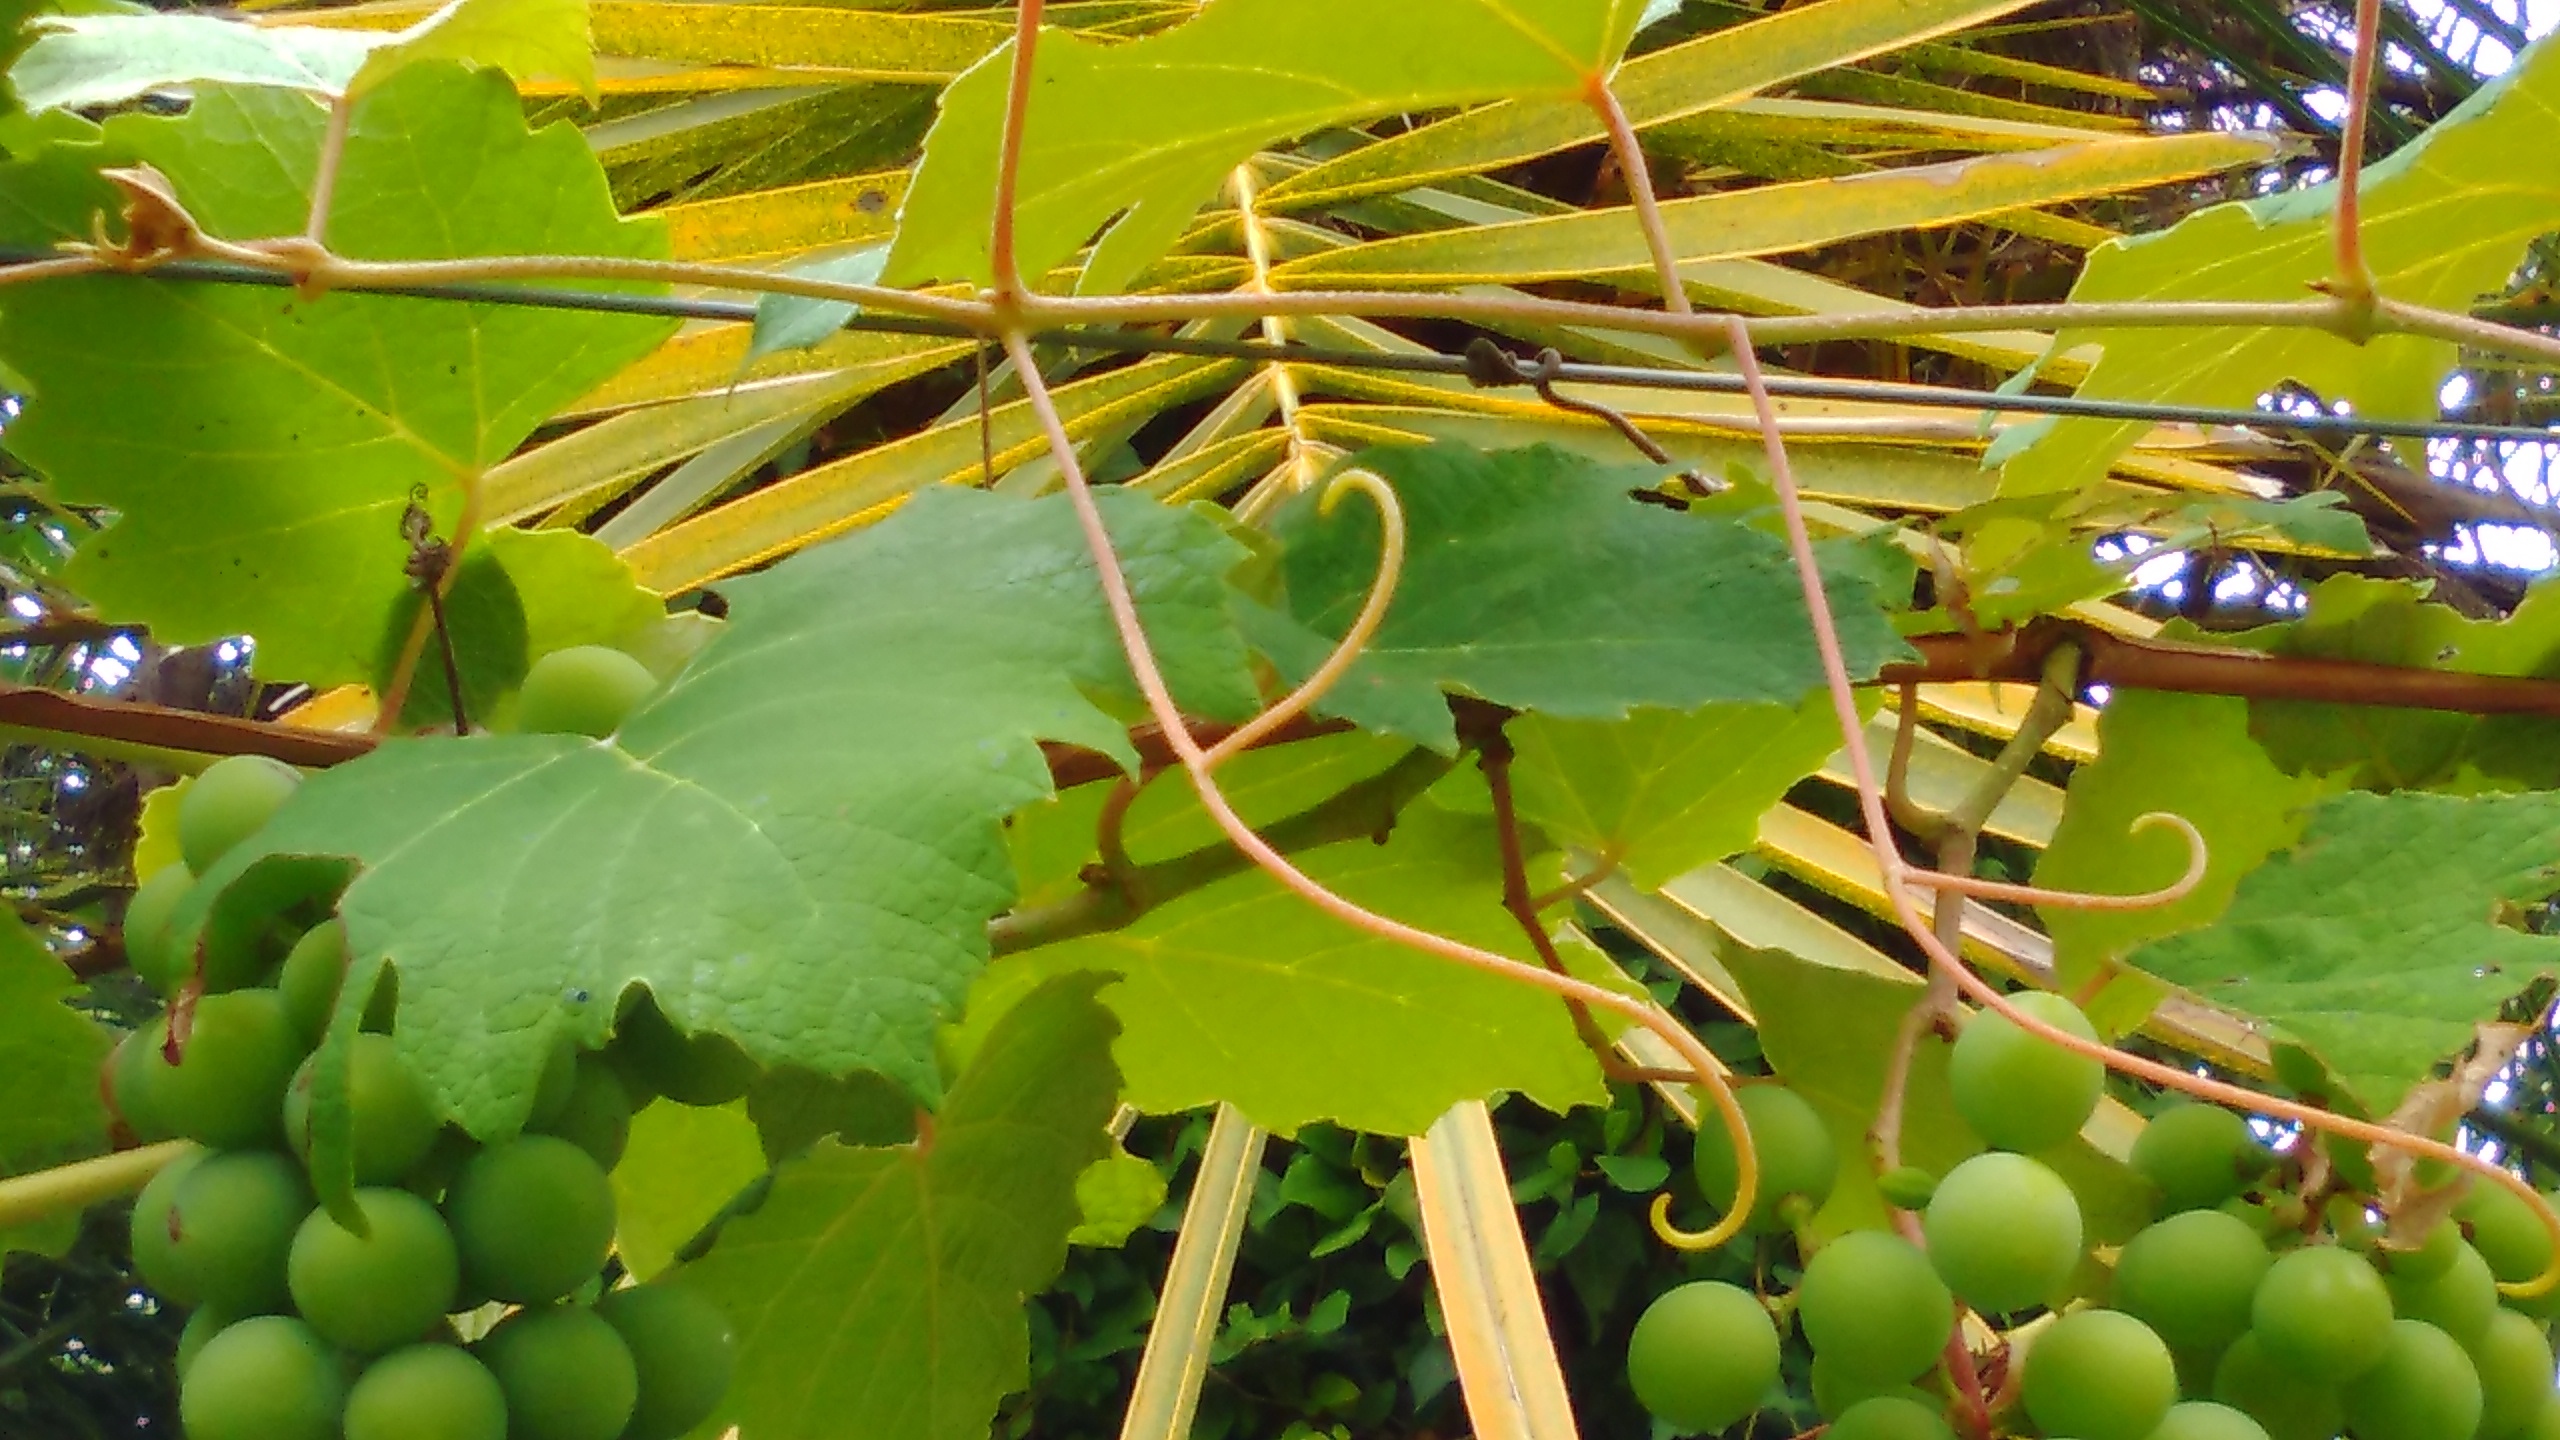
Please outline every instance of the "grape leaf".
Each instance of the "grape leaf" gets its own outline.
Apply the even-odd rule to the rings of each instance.
[[[2039,913],[2054,942],[2057,984],[2068,993],[2145,941],[2208,923],[2223,911],[2243,877],[2299,837],[2309,804],[2339,788],[2333,781],[2289,776],[2249,737],[2247,701],[2223,697],[2128,690],[2115,693],[2099,717],[2099,758],[2074,770],[2060,825],[2035,867],[2035,882],[2044,887],[2123,894],[2159,888],[2178,880],[2190,863],[2184,839],[2166,826],[2133,831],[2136,818],[2153,811],[2177,814],[2196,826],[2206,842],[2208,862],[2205,878],[2190,894],[2169,905],[2129,910],[2044,909]]]
[[[14,915],[0,915],[0,1055],[8,1058],[0,1067],[0,1178],[84,1158],[106,1148],[108,1119],[100,1091],[100,1071],[111,1045],[108,1033],[64,1002],[79,986],[70,973]],[[0,1227],[0,1253],[23,1249],[58,1255],[75,1239],[80,1218],[74,1210],[22,1227]]]
[[[616,1249],[633,1275],[644,1281],[655,1277],[768,1166],[763,1145],[742,1104],[696,1108],[662,1100],[647,1106],[633,1116],[625,1153],[610,1175],[616,1202]]]
[[[1092,1164],[1077,1178],[1076,1191],[1081,1220],[1069,1236],[1071,1244],[1106,1248],[1120,1246],[1164,1206],[1168,1191],[1164,1175],[1150,1159],[1117,1148]]]
[[[2560,889],[2560,795],[2465,796],[2403,793],[2334,795],[2313,808],[2298,844],[2247,875],[2215,924],[2137,949],[2130,963],[2214,1001],[2270,1021],[2282,1037],[2315,1052],[2373,1114],[2388,1113],[2406,1088],[2470,1042],[2475,1028],[2537,977],[2560,971],[2560,939],[2528,934],[2500,920]]]
[[[1516,1090],[1554,1111],[1602,1099],[1599,1072],[1560,1001],[1540,991],[1371,935],[1327,915],[1256,869],[1163,903],[1126,928],[1006,956],[971,997],[969,1028],[981,1033],[1012,997],[1054,975],[1097,969],[1125,977],[1104,997],[1123,1025],[1116,1051],[1130,1104],[1150,1113],[1169,1113],[1223,1099],[1265,1128],[1286,1135],[1315,1120],[1386,1134],[1419,1135],[1454,1102]],[[1293,856],[1304,872],[1337,893],[1400,920],[1536,965],[1535,952],[1500,904],[1500,868],[1491,825],[1410,806],[1385,844],[1357,840]],[[1591,975],[1607,969],[1605,958],[1576,946]]]
[[[397,32],[298,26],[261,26],[197,15],[137,13],[45,16],[36,37],[9,74],[29,110],[76,109],[123,104],[155,91],[207,85],[263,85],[326,95],[362,96],[412,64],[435,59],[504,69],[520,80],[556,79],[575,85],[593,102],[598,91],[585,0],[454,0],[416,24]]]
[[[1712,702],[1798,704],[1822,682],[1800,590],[1784,543],[1736,512],[1681,514],[1628,498],[1659,479],[1658,468],[1601,466],[1551,446],[1488,454],[1457,444],[1367,450],[1356,461],[1392,483],[1408,523],[1406,563],[1391,606],[1373,642],[1319,708],[1370,729],[1400,734],[1447,752],[1457,741],[1442,689],[1566,719],[1616,720],[1640,705],[1687,711]],[[1274,514],[1271,531],[1284,545],[1285,611],[1251,604],[1242,613],[1248,636],[1293,679],[1312,672],[1361,608],[1375,576],[1381,533],[1375,510],[1355,496],[1323,515],[1320,494],[1311,489]],[[1901,650],[1865,573],[1829,574],[1830,596],[1853,677],[1865,677]]]
[[[1235,166],[1266,144],[1342,123],[1501,98],[1576,98],[1611,68],[1641,16],[1639,0],[1408,0],[1387,8],[1361,0],[1217,0],[1177,27],[1116,45],[1050,29],[1040,38],[1018,169],[1015,243],[1020,273],[1041,276],[1115,219],[1086,268],[1080,289],[1111,291],[1162,252]],[[994,283],[990,257],[996,167],[1014,49],[1008,42],[948,86],[904,204],[885,277],[892,285],[941,280]]]
[[[1079,1215],[1076,1180],[1106,1149],[1116,1080],[1109,1057],[1112,1018],[1093,998],[1099,976],[1053,980],[1015,1006],[954,1085],[929,1137],[911,1145],[857,1150],[823,1140],[808,1156],[782,1165],[761,1208],[729,1221],[707,1256],[676,1271],[673,1279],[723,1307],[737,1325],[740,1354],[726,1401],[705,1434],[736,1424],[760,1440],[839,1437],[854,1418],[866,1440],[985,1440],[999,1400],[1029,1380],[1025,1300],[1058,1274]]]
[[[2394,300],[2459,311],[2504,285],[2530,240],[2548,231],[2560,201],[2560,153],[2544,141],[2560,118],[2560,47],[2544,42],[2528,47],[2514,65],[2417,138],[2365,172],[2361,193],[2363,250],[2379,292]],[[2385,334],[2360,345],[2310,328],[2179,327],[2158,329],[2066,329],[2055,337],[2056,354],[2094,341],[2104,352],[2077,392],[2083,398],[2161,405],[2253,406],[2272,386],[2289,379],[2367,416],[2429,419],[2438,413],[2438,384],[2457,356],[2449,341]],[[2092,251],[2070,297],[2074,302],[2296,301],[2333,275],[2333,217],[2338,187],[2332,183],[2203,210],[2164,232],[2108,242]],[[2073,418],[2038,427],[2035,440],[2005,462],[2000,488],[2011,494],[2080,489],[2102,478],[2109,463],[2146,431],[2147,422]]]
[[[1686,713],[1641,709],[1620,722],[1567,720],[1541,714],[1523,715],[1505,727],[1518,752],[1512,772],[1517,812],[1553,839],[1613,860],[1636,884],[1650,890],[1679,874],[1752,846],[1759,818],[1799,780],[1817,771],[1841,742],[1827,693],[1796,706],[1721,704]]]
[[[312,856],[346,857],[363,867],[339,903],[357,960],[387,954],[400,970],[398,1043],[434,1095],[473,1134],[505,1134],[523,1121],[543,1062],[561,1036],[599,1045],[626,989],[645,984],[679,1027],[728,1033],[765,1064],[793,1063],[822,1075],[876,1070],[927,1102],[941,1090],[932,1041],[987,955],[986,924],[1012,897],[999,819],[1050,792],[1038,739],[1082,745],[1135,765],[1124,728],[1137,700],[1067,498],[1026,502],[943,488],[919,496],[889,521],[723,587],[733,606],[724,629],[608,742],[532,734],[396,741],[308,780],[273,820],[206,875],[172,924],[191,937],[219,896],[222,921],[309,891],[283,883]],[[1243,652],[1224,611],[1239,547],[1209,518],[1132,495],[1105,500],[1109,523],[1174,691],[1192,714],[1233,718],[1254,703]]]
[[[347,294],[306,301],[285,290],[153,283],[106,275],[13,286],[0,306],[0,354],[37,392],[11,433],[13,451],[50,476],[63,500],[113,509],[120,518],[81,547],[66,580],[112,618],[148,624],[168,644],[254,634],[262,672],[320,682],[365,679],[387,614],[407,586],[400,520],[413,486],[424,486],[437,534],[451,536],[469,485],[555,412],[658,343],[673,321]],[[533,252],[663,256],[660,226],[618,219],[585,140],[567,124],[529,133],[504,77],[431,62],[406,69],[354,108],[329,239],[342,254],[387,260]],[[93,214],[117,208],[105,185],[79,171],[144,162],[167,174],[195,217],[215,234],[243,238],[300,231],[326,113],[293,91],[206,86],[183,117],[118,116],[97,147],[53,147],[0,173],[0,242],[44,245],[88,235]]]

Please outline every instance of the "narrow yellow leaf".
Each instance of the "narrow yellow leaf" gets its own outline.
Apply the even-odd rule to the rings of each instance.
[[[906,190],[906,171],[868,173],[750,192],[742,195],[665,206],[651,212],[666,222],[674,258],[694,262],[727,262],[790,255],[827,246],[860,244],[882,239],[894,230],[897,207]]]
[[[1480,1101],[1457,1104],[1409,1147],[1428,1260],[1473,1431],[1480,1440],[1571,1440],[1578,1434],[1489,1112]]]

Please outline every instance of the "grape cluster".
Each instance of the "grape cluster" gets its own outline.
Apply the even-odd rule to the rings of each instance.
[[[725,1039],[682,1034],[645,1001],[625,1017],[612,1047],[590,1054],[563,1047],[545,1068],[524,1133],[482,1144],[447,1125],[393,1041],[392,978],[369,1000],[348,1060],[355,1212],[342,1217],[318,1206],[309,1176],[314,1055],[348,966],[344,925],[326,914],[291,918],[252,935],[206,931],[193,954],[172,954],[167,921],[193,876],[263,824],[296,786],[295,771],[246,756],[211,766],[182,796],[177,823],[183,862],[157,871],[128,912],[127,943],[136,969],[192,1004],[176,1047],[166,1018],[128,1037],[110,1062],[109,1091],[124,1122],[142,1139],[185,1137],[204,1144],[155,1175],[133,1208],[132,1253],[140,1274],[161,1297],[193,1308],[178,1351],[181,1419],[192,1440],[674,1440],[710,1416],[727,1388],[735,1348],[727,1319],[692,1291],[660,1284],[606,1287],[616,1211],[607,1173],[620,1157],[635,1106],[661,1094],[685,1103],[722,1103],[743,1093],[756,1067]],[[479,1311],[504,1317],[468,1347],[454,1318]]]
[[[2560,1302],[2506,1302],[2497,1285],[2538,1276],[2552,1253],[2534,1209],[2505,1189],[2477,1184],[2417,1240],[2377,1227],[2373,1203],[2326,1166],[2317,1196],[2285,1190],[2282,1164],[2239,1115],[2211,1106],[2176,1103],[2149,1121],[2129,1159],[2158,1197],[2155,1218],[2115,1252],[2090,1245],[2075,1192],[2034,1154],[2070,1140],[2091,1117],[2104,1086],[2103,1068],[1988,1012],[1969,1022],[1946,1057],[1953,1107],[1993,1147],[1936,1176],[1908,1167],[1878,1179],[1888,1203],[1917,1212],[1918,1243],[1893,1229],[1852,1230],[1808,1251],[1795,1292],[1772,1302],[1732,1285],[1700,1281],[1667,1292],[1642,1317],[1629,1344],[1629,1377],[1638,1399],[1673,1430],[1720,1432],[1756,1410],[1779,1375],[1779,1314],[1791,1313],[1813,1351],[1812,1394],[1832,1440],[1952,1440],[1951,1417],[1970,1413],[1947,1367],[1961,1309],[2013,1327],[1991,1354],[1967,1357],[1996,1433],[2094,1440],[2560,1440],[2549,1322]],[[1744,1234],[1797,1233],[1829,1197],[1842,1156],[1814,1106],[1780,1084],[1757,1084],[1739,1095],[1763,1179]],[[1694,1164],[1702,1195],[1728,1209],[1737,1187],[1732,1142],[1712,1125],[1701,1132]],[[2018,1006],[2058,1029],[2091,1036],[2087,1019],[2059,996],[2026,995]]]

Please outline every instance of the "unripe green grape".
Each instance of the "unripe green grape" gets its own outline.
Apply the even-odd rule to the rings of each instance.
[[[1892,1169],[1877,1178],[1877,1189],[1882,1198],[1897,1208],[1916,1211],[1925,1209],[1934,1197],[1939,1178],[1924,1168],[1905,1164]]]
[[[2129,1165],[2161,1190],[2163,1215],[2217,1206],[2239,1194],[2249,1181],[2265,1171],[2272,1157],[2239,1115],[2216,1106],[2184,1102],[2165,1109],[2149,1121],[2137,1137],[2129,1155]]]
[[[1836,1420],[1857,1403],[1880,1396],[1893,1396],[1909,1400],[1931,1409],[1943,1409],[1939,1398],[1906,1381],[1876,1379],[1846,1369],[1816,1353],[1809,1368],[1812,1394],[1818,1411],[1826,1420]]]
[[[1796,1296],[1798,1318],[1812,1347],[1847,1371],[1881,1380],[1904,1381],[1926,1370],[1942,1352],[1954,1323],[1953,1297],[1922,1251],[1897,1235],[1876,1231],[1853,1231],[1828,1242],[1806,1265]]]
[[[1780,1345],[1774,1323],[1756,1295],[1722,1282],[1701,1281],[1682,1285],[1656,1298],[1639,1319],[1628,1341],[1627,1368],[1632,1390],[1645,1409],[1677,1432],[1718,1433],[1752,1412],[1778,1378]],[[653,1435],[647,1440],[663,1440],[679,1431]]]
[[[730,1319],[721,1309],[690,1290],[667,1284],[642,1284],[612,1291],[597,1301],[593,1313],[613,1327],[631,1353],[637,1378],[637,1397],[631,1421],[620,1440],[677,1440],[711,1415],[728,1389],[734,1366],[735,1338]],[[1775,1378],[1775,1325],[1754,1301],[1770,1337],[1772,1374]]]
[[[390,1036],[361,1033],[354,1037],[348,1075],[355,1177],[357,1185],[395,1185],[416,1167],[435,1145],[444,1124]],[[283,1122],[289,1145],[308,1163],[312,1141],[309,1108],[318,1055],[313,1055],[298,1070],[284,1100]]]
[[[284,1000],[289,1015],[308,1047],[320,1044],[347,970],[349,955],[344,922],[334,917],[307,929],[284,958],[275,986]]]
[[[2485,1332],[2499,1308],[2499,1296],[2489,1263],[2466,1243],[2460,1247],[2441,1274],[2422,1282],[2386,1277],[2386,1285],[2398,1316],[2430,1323],[2450,1335],[2459,1343],[2471,1345]]]
[[[2138,1232],[2121,1250],[2113,1276],[2112,1305],[2151,1326],[2174,1351],[2216,1353],[2239,1338],[2250,1327],[2254,1293],[2274,1259],[2258,1233],[2242,1220],[2212,1208],[2177,1213]]]
[[[126,906],[120,932],[128,966],[138,976],[164,994],[175,992],[187,969],[171,935],[171,919],[193,886],[193,874],[182,864],[168,864],[137,885]]]
[[[2026,1354],[2020,1394],[2028,1413],[2046,1434],[2084,1440],[2143,1440],[2159,1425],[2179,1396],[2175,1368],[2166,1345],[2142,1322],[2114,1310],[2084,1310],[2062,1316],[2039,1334]]]
[[[2552,1258],[2552,1240],[2534,1206],[2503,1186],[2476,1177],[2452,1212],[2498,1282],[2518,1283],[2540,1275]]]
[[[2395,1320],[2381,1359],[2345,1385],[2343,1396],[2349,1428],[2359,1440],[2471,1440],[2483,1415],[2483,1387],[2471,1360],[2459,1344],[2439,1329],[2418,1320]]]
[[[1950,1051],[1947,1076],[1957,1112],[1987,1143],[2002,1149],[2031,1152],[2063,1143],[2076,1135],[2095,1109],[2104,1081],[2103,1065],[2034,1036],[1996,1012],[1983,1011],[1968,1022]],[[2031,991],[2010,998],[2013,1005],[2033,1019],[2092,1042],[2097,1033],[2079,1009],[2062,996]]]
[[[2172,1406],[2161,1422],[2151,1433],[2147,1440],[2269,1440],[2268,1434],[2258,1422],[2240,1410],[2213,1401],[2185,1401]]]
[[[633,1415],[639,1385],[631,1355],[614,1329],[590,1311],[569,1306],[521,1310],[499,1325],[482,1343],[479,1353],[505,1392],[510,1421],[509,1440],[617,1440]]]
[[[1955,1295],[1982,1313],[2002,1314],[2044,1302],[2067,1281],[2082,1254],[2083,1222],[2076,1198],[2059,1176],[2039,1162],[2022,1155],[1993,1150],[1962,1161],[1939,1182],[1925,1216],[1928,1256]]]
[[[2255,1334],[2248,1334],[2235,1341],[2224,1354],[2213,1378],[2213,1399],[2251,1416],[2276,1440],[2332,1440],[2344,1426],[2342,1403],[2334,1386],[2310,1376],[2267,1351]]]
[[[595,1055],[580,1056],[567,1102],[539,1130],[571,1142],[595,1160],[599,1168],[610,1171],[619,1160],[626,1145],[633,1109],[619,1071]]]
[[[541,1131],[567,1102],[575,1082],[579,1051],[564,1037],[553,1046],[538,1080],[534,1099],[524,1129]]]
[[[2523,1432],[2524,1440],[2560,1440],[2560,1394],[2547,1399]]]
[[[138,1140],[148,1143],[175,1138],[160,1092],[160,1083],[169,1069],[163,1051],[166,1038],[165,1020],[158,1020],[121,1038],[109,1059],[107,1075],[108,1094],[118,1116]]]
[[[2553,1393],[2554,1352],[2541,1326],[2527,1316],[2500,1308],[2480,1337],[2467,1347],[2482,1387],[2483,1404],[2479,1430],[2480,1440],[2504,1440],[2525,1430]]]
[[[1817,1111],[1797,1093],[1781,1085],[1755,1085],[1740,1089],[1735,1098],[1743,1111],[1759,1165],[1759,1184],[1745,1230],[1763,1232],[1786,1228],[1779,1209],[1789,1197],[1802,1196],[1808,1210],[1817,1209],[1828,1199],[1839,1169],[1839,1155],[1830,1132]],[[1717,1115],[1702,1115],[1692,1162],[1702,1195],[1720,1211],[1730,1210],[1738,1184],[1737,1157],[1730,1137]]]
[[[657,686],[657,677],[634,657],[609,647],[588,645],[553,651],[535,660],[526,675],[516,704],[515,723],[520,732],[539,734],[577,734],[600,739],[612,734]]]
[[[344,1419],[344,1440],[506,1440],[508,1419],[505,1396],[497,1380],[479,1360],[451,1345],[429,1343],[408,1346],[380,1357],[364,1370],[349,1392]]]
[[[454,1239],[432,1206],[405,1191],[376,1188],[356,1191],[354,1199],[371,1232],[360,1236],[339,1225],[325,1210],[310,1214],[295,1237],[287,1267],[294,1303],[315,1330],[337,1344],[360,1353],[377,1353],[418,1339],[452,1308],[459,1283]]]
[[[306,1323],[289,1317],[265,1316],[241,1321],[216,1333],[195,1357],[181,1386],[180,1413],[185,1440],[338,1440],[345,1388],[337,1355]]]
[[[314,1200],[299,1168],[283,1156],[270,1151],[233,1151],[214,1153],[187,1176],[170,1207],[168,1258],[207,1303],[244,1316],[280,1312],[288,1303],[287,1259],[298,1229],[313,1209]]]
[[[217,1333],[246,1317],[235,1316],[215,1306],[199,1305],[193,1310],[182,1330],[174,1357],[175,1370],[182,1383],[203,1348]]]
[[[198,1304],[202,1298],[193,1278],[177,1262],[173,1253],[172,1215],[175,1199],[186,1179],[214,1152],[193,1150],[164,1165],[143,1188],[135,1201],[130,1224],[130,1251],[135,1269],[156,1295],[179,1304]]]
[[[718,1106],[742,1097],[760,1073],[753,1060],[730,1039],[706,1030],[689,1036],[680,1031],[650,1002],[637,1005],[618,1024],[613,1041],[614,1056],[626,1075],[639,1083],[633,1088],[692,1106]]]
[[[472,1288],[491,1297],[521,1304],[535,1304],[564,1297],[599,1272],[614,1234],[614,1203],[606,1175],[584,1151],[557,1137],[529,1135],[486,1148],[464,1165],[447,1194],[445,1206]]]
[[[273,1143],[280,1136],[282,1095],[303,1051],[279,996],[267,990],[240,990],[199,998],[178,1065],[164,1068],[151,1083],[152,1104],[176,1133],[222,1149],[245,1149]]]
[[[2381,1278],[2363,1258],[2335,1246],[2312,1246],[2279,1256],[2261,1279],[2252,1303],[2252,1332],[2271,1356],[2324,1381],[2344,1382],[2379,1361],[2390,1341],[2394,1305]]]
[[[2412,1247],[2380,1242],[2374,1249],[2374,1258],[2387,1279],[2420,1284],[2434,1280],[2451,1268],[2464,1244],[2458,1224],[2440,1220]]]
[[[1828,1440],[1953,1440],[1953,1433],[1941,1410],[1895,1394],[1867,1398],[1846,1409],[1824,1432]]]
[[[236,844],[263,826],[299,785],[301,777],[291,766],[265,756],[237,755],[216,762],[194,778],[180,797],[177,828],[181,852],[189,871],[200,876]]]

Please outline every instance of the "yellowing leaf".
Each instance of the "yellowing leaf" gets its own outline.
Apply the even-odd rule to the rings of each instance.
[[[2560,150],[2548,142],[2560,119],[2560,46],[2532,46],[2513,68],[2410,144],[2367,171],[2363,185],[2363,244],[2379,293],[2393,300],[2459,310],[2504,283],[2530,239],[2550,230],[2560,212]],[[2249,406],[2278,382],[2290,380],[2370,416],[2403,419],[2435,416],[2439,381],[2456,359],[2451,343],[2391,334],[2358,345],[2318,330],[2224,327],[2068,331],[2057,339],[2063,347],[2097,341],[2106,352],[2078,393],[2085,397],[2155,405]],[[2112,243],[2093,252],[2071,298],[2083,302],[2300,301],[2332,274],[2335,183],[2202,211],[2166,232]],[[2010,494],[2074,489],[2092,482],[2147,427],[2140,423],[2067,418],[2007,461],[2001,487]]]
[[[1118,46],[1054,32],[1040,40],[1018,174],[1017,260],[1024,275],[1043,274],[1119,215],[1090,261],[1081,289],[1112,291],[1169,245],[1233,166],[1270,142],[1373,116],[1521,95],[1573,97],[1608,71],[1640,18],[1637,0],[1396,0],[1215,0],[1180,27]],[[990,283],[994,180],[1013,50],[1007,46],[948,88],[903,215],[886,277],[893,285],[940,279]]]
[[[454,0],[426,19],[401,32],[367,58],[346,86],[350,98],[368,93],[408,64],[438,59],[503,69],[519,81],[555,80],[576,86],[591,102],[598,96],[594,54],[589,38],[588,0]]]

